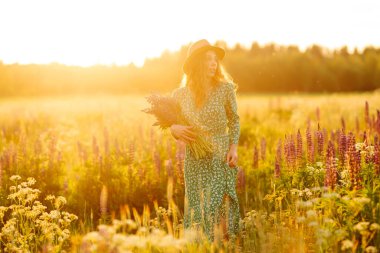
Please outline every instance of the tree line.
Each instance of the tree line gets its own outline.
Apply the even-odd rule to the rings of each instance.
[[[347,47],[330,50],[317,45],[313,45],[302,51],[295,45],[286,46],[274,44],[260,45],[256,42],[252,43],[251,48],[247,48],[237,44],[229,49],[224,41],[219,41],[215,44],[226,48],[226,56],[222,62],[235,81],[239,86],[240,93],[287,92],[331,92],[370,91],[380,88],[380,48],[369,46],[365,48],[360,52],[356,49],[351,53]],[[186,56],[188,45],[184,45],[178,51],[172,52],[166,50],[159,57],[146,59],[142,67],[137,67],[132,63],[126,66],[108,65],[95,65],[90,67],[68,66],[59,63],[43,64],[3,64],[0,60],[0,96],[28,96],[105,93],[112,94],[124,94],[137,93],[144,94],[152,92],[167,92],[178,86],[182,77],[182,64]]]

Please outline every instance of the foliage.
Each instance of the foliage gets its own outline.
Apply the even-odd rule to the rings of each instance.
[[[15,175],[9,179],[16,184],[10,187],[10,193],[8,197],[10,204],[9,206],[0,206],[0,219],[2,226],[0,236],[1,248],[7,252],[34,252],[44,250],[51,252],[61,252],[63,246],[70,236],[70,224],[79,217],[75,215],[61,210],[66,203],[66,199],[61,196],[56,197],[52,195],[47,196],[46,200],[50,201],[52,208],[50,212],[46,211],[47,207],[38,200],[40,192],[38,189],[29,188],[36,183],[35,178],[29,178],[24,182],[18,182],[22,177]]]
[[[25,228],[33,225],[13,218],[10,205],[26,214],[35,206],[41,209],[41,219],[60,213],[62,218],[66,213],[53,207],[56,200],[64,201],[61,197],[52,199],[52,195],[65,196],[67,213],[76,213],[79,221],[56,231],[54,243],[29,241],[30,251],[42,251],[49,247],[82,251],[88,246],[91,253],[104,246],[111,250],[123,245],[133,252],[168,251],[202,252],[235,250],[245,252],[376,252],[380,243],[379,223],[380,217],[379,147],[380,119],[380,100],[377,93],[365,94],[335,94],[320,96],[305,95],[240,97],[238,101],[242,125],[242,137],[238,147],[239,163],[237,190],[240,205],[242,233],[234,241],[205,242],[200,234],[184,231],[182,227],[184,204],[184,147],[169,135],[152,127],[152,118],[140,111],[144,106],[145,98],[125,97],[105,97],[70,99],[1,100],[0,108],[0,201],[4,215],[2,225],[16,223],[27,234],[33,233]],[[34,180],[16,184],[34,196],[48,197],[53,202],[51,211],[35,200],[24,205],[12,204],[7,189],[14,186],[15,173],[23,178],[35,177],[39,183],[39,191],[30,187]],[[12,242],[11,246],[22,247],[9,237],[2,237],[2,247]],[[133,246],[131,241],[138,238],[141,245]],[[59,245],[59,234],[66,239]],[[19,188],[13,188],[12,194],[18,192]],[[33,240],[30,235],[22,240]],[[49,224],[53,227],[53,220],[49,218]],[[147,210],[156,210],[151,215]]]

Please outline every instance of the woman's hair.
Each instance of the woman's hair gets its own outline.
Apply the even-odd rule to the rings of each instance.
[[[190,90],[194,96],[196,108],[200,108],[205,103],[207,96],[206,91],[205,93],[207,82],[206,52],[201,53],[201,54],[194,56],[192,66],[187,75],[185,74],[183,75],[180,87],[188,86]],[[214,89],[223,83],[232,83],[237,90],[237,84],[233,82],[231,75],[227,72],[218,59],[217,69],[211,81],[212,89]]]

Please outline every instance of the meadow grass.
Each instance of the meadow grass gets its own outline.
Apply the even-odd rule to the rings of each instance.
[[[41,199],[54,195],[64,197],[66,201],[65,209],[79,218],[70,224],[70,235],[55,248],[49,240],[33,245],[34,252],[52,249],[80,252],[214,252],[218,251],[233,252],[377,252],[380,241],[379,229],[380,211],[379,203],[380,193],[379,175],[377,171],[378,155],[375,136],[379,135],[380,119],[377,113],[380,108],[380,93],[350,93],[346,94],[275,94],[238,96],[238,108],[241,121],[241,133],[238,150],[240,171],[238,175],[237,188],[240,203],[242,231],[236,240],[207,242],[201,232],[184,231],[182,225],[184,200],[183,149],[168,133],[152,126],[154,119],[140,110],[148,107],[143,96],[112,96],[16,98],[0,100],[0,205],[8,209],[12,204],[9,188],[15,184],[10,178],[14,175],[20,175],[23,180],[34,177]],[[2,217],[2,230],[11,219],[13,214],[7,209]],[[0,243],[3,251],[9,242],[2,231]],[[345,142],[351,142],[350,131],[355,138],[354,149]],[[23,224],[20,217],[17,224]],[[329,153],[329,140],[332,146]],[[301,137],[297,139],[298,129]],[[23,230],[19,227],[20,237]]]

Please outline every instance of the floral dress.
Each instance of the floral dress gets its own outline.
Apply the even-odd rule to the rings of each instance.
[[[206,234],[209,240],[214,240],[214,225],[220,224],[220,218],[225,217],[228,222],[228,234],[233,237],[238,232],[240,216],[238,198],[236,192],[236,180],[238,167],[229,167],[226,159],[230,144],[237,144],[240,136],[240,125],[235,92],[233,83],[222,83],[210,92],[204,105],[199,109],[195,109],[195,104],[191,93],[188,87],[181,87],[174,90],[172,95],[180,105],[185,118],[195,129],[201,131],[204,138],[212,143],[213,147],[213,152],[210,156],[197,160],[186,146],[184,166],[185,194],[184,229],[189,228],[196,224],[200,225],[203,230]],[[229,197],[226,205],[222,205],[225,194]]]

